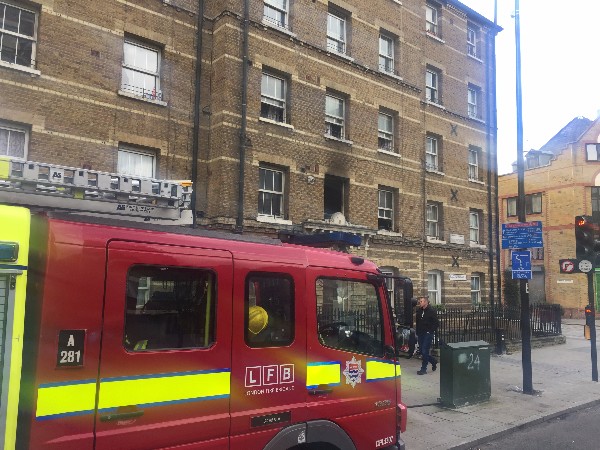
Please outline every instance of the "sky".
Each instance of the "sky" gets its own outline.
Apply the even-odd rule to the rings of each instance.
[[[600,29],[597,25],[600,14],[600,0],[570,0],[566,2],[554,2],[546,0],[520,0],[521,77],[523,116],[523,152],[541,147],[575,117],[582,116],[594,120],[600,112]],[[516,114],[515,23],[514,17],[515,0],[496,0],[498,4],[498,24],[504,29],[497,35],[496,42],[498,132],[498,173],[502,174],[511,172],[511,163],[517,160]],[[494,0],[459,0],[464,4],[493,21],[494,17]]]

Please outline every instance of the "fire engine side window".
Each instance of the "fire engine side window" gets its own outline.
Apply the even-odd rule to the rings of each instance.
[[[123,344],[126,350],[134,352],[150,350],[161,350],[191,348],[206,348],[214,344],[216,289],[216,274],[206,270],[190,268],[136,265],[129,270],[127,281],[125,321]]]
[[[353,352],[383,356],[383,320],[380,301],[374,286],[370,283],[343,279],[319,278],[316,283],[317,315],[319,341],[325,346]]]
[[[294,338],[294,287],[292,278],[279,274],[251,274],[247,279],[245,309],[245,340],[247,345],[251,347],[275,347],[286,346],[292,343]]]

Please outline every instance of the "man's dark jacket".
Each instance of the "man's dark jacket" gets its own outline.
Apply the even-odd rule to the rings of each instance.
[[[437,329],[439,324],[436,311],[430,304],[428,307],[424,309],[418,308],[416,314],[416,331],[417,335],[428,332],[431,333],[435,332]]]

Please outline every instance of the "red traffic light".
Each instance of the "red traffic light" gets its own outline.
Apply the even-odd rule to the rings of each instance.
[[[591,314],[592,312],[591,308],[589,305],[585,307],[585,314],[588,315],[586,314]]]
[[[581,227],[585,225],[586,225],[587,221],[585,217],[581,216],[577,216],[576,219],[576,226]]]

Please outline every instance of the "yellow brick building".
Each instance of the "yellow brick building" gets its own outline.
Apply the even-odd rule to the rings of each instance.
[[[529,284],[530,302],[561,303],[567,316],[579,315],[588,302],[587,279],[584,274],[560,274],[559,259],[575,258],[574,216],[579,215],[600,215],[600,119],[592,120],[579,117],[574,119],[538,150],[531,150],[525,156],[524,184],[525,188],[527,221],[542,220],[544,249],[532,249],[533,278]],[[515,163],[513,173],[500,176],[498,189],[502,223],[517,222],[516,198],[517,194],[517,176]],[[503,270],[511,268],[510,250],[502,250],[501,266]]]

